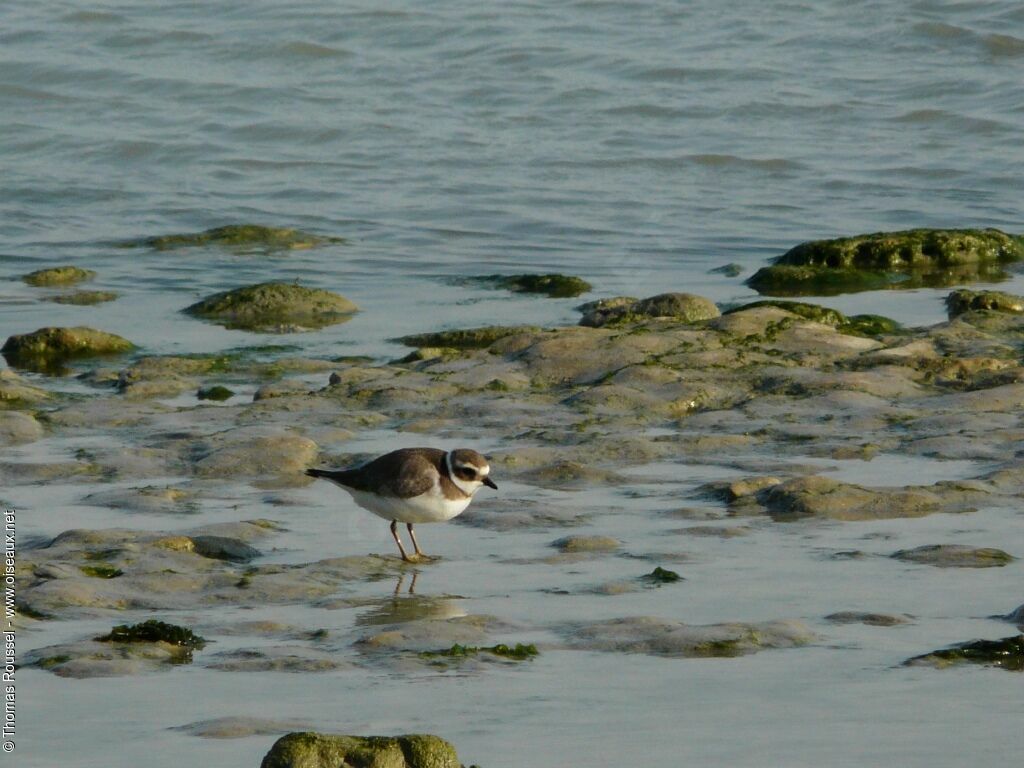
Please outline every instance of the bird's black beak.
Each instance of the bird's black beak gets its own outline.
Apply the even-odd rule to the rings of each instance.
[[[483,480],[484,484],[493,489],[497,490],[498,486],[491,480],[489,476],[485,476]]]

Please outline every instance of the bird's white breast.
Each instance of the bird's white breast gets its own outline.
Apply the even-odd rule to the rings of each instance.
[[[369,492],[342,487],[349,492],[358,505],[384,519],[414,524],[447,521],[462,513],[469,505],[471,498],[451,500],[446,498],[441,491],[439,484],[435,484],[429,491],[418,496],[404,499],[390,496],[382,496]]]

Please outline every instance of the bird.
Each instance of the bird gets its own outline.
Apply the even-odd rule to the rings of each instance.
[[[390,530],[404,562],[416,562],[432,559],[420,550],[413,524],[447,521],[461,514],[469,505],[477,491],[485,485],[496,490],[497,486],[490,476],[490,467],[486,458],[475,450],[463,448],[447,451],[435,448],[403,448],[385,454],[357,467],[339,470],[306,469],[307,476],[326,479],[339,486],[350,494],[357,505],[390,522]],[[409,556],[396,529],[399,522],[405,523],[415,552]]]

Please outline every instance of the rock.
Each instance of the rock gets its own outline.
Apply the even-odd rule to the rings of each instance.
[[[310,729],[311,725],[302,721],[290,720],[278,720],[250,717],[228,716],[208,720],[198,721],[169,729],[186,733],[200,738],[221,739],[229,739],[242,738],[255,735],[274,735],[302,729]]]
[[[74,359],[119,354],[135,349],[133,344],[120,336],[85,327],[45,327],[28,334],[14,335],[8,338],[1,351],[10,365],[45,372],[61,371],[64,363]]]
[[[582,312],[583,316],[579,323],[581,326],[592,327],[601,327],[608,324],[615,317],[621,315],[640,300],[633,297],[618,296],[620,297],[607,298],[585,303],[577,307],[578,311]]]
[[[186,308],[185,313],[221,324],[228,328],[265,332],[276,332],[314,329],[347,321],[358,309],[356,305],[341,295],[321,289],[309,288],[294,284],[270,282],[243,287],[215,294]]]
[[[550,545],[565,553],[603,553],[617,551],[621,546],[621,542],[611,537],[595,535],[588,536],[580,535],[576,535],[561,538],[555,541]]]
[[[773,265],[760,269],[746,283],[760,293],[775,295],[826,295],[884,288],[911,288],[946,285],[984,279],[993,279],[1003,276],[1003,264],[1024,259],[1024,239],[992,229],[969,230],[916,229],[802,243],[778,258]]]
[[[346,662],[334,659],[329,653],[300,646],[262,646],[257,649],[243,649],[217,654],[207,666],[213,669],[231,672],[290,672],[294,673],[331,671],[349,666]]]
[[[173,234],[146,238],[125,244],[129,247],[145,246],[159,250],[168,250],[181,248],[213,246],[225,248],[239,252],[267,252],[277,250],[290,250],[312,248],[320,245],[345,242],[340,238],[315,235],[291,228],[279,228],[256,225],[228,225],[194,233]]]
[[[1024,297],[997,291],[973,291],[965,289],[961,289],[952,292],[947,296],[945,301],[949,318],[952,319],[969,311],[984,310],[1017,314],[1024,313]]]
[[[191,536],[193,551],[204,557],[233,562],[246,563],[261,555],[260,551],[240,540],[225,536],[205,535]]]
[[[60,304],[86,306],[95,305],[112,301],[118,298],[119,294],[109,291],[75,291],[65,294],[61,294],[43,298],[47,301]]]
[[[1000,549],[990,548],[978,548],[965,545],[948,544],[950,545],[928,545],[906,550],[899,550],[892,555],[893,558],[905,561],[945,568],[950,567],[981,568],[990,567],[1003,567],[1016,559]]]
[[[342,766],[363,766],[370,768],[462,768],[453,745],[433,735],[406,735],[397,737],[332,735],[313,732],[297,732],[288,734],[276,741],[261,763],[261,768],[338,768]]]
[[[592,285],[578,277],[554,273],[552,274],[492,275],[479,277],[476,281],[491,285],[496,288],[517,292],[543,294],[550,298],[573,298],[592,290]]]
[[[932,491],[914,488],[893,490],[871,489],[816,475],[792,479],[771,487],[762,493],[759,498],[767,507],[770,514],[777,519],[788,520],[806,516],[815,516],[839,520],[864,520],[922,516],[942,510],[942,500]]]
[[[0,408],[16,408],[34,405],[50,398],[50,394],[45,390],[27,383],[24,378],[13,371],[5,369],[0,371]]]
[[[710,274],[721,274],[727,277],[737,277],[742,273],[743,269],[742,265],[734,263],[730,263],[707,270]]]
[[[818,639],[805,625],[796,621],[775,621],[756,623],[727,623],[697,626],[651,617],[630,617],[594,622],[572,630],[569,645],[573,649],[634,653],[673,657],[730,657],[743,655],[769,648],[788,648],[804,645]]]
[[[541,329],[535,326],[487,326],[483,327],[434,332],[409,335],[394,340],[406,346],[421,348],[438,348],[442,350],[451,350],[484,349],[491,346],[497,340],[512,336],[542,333]],[[435,356],[442,357],[443,353]]]
[[[641,577],[643,581],[650,585],[657,586],[664,584],[675,583],[683,579],[677,572],[657,566],[652,572]]]
[[[12,411],[0,411],[0,446],[8,446],[29,443],[40,439],[43,435],[43,428],[31,415]]]
[[[836,327],[841,325],[847,321],[847,317],[842,313],[836,310],[818,305],[803,302],[779,300],[760,300],[727,310],[723,315],[727,315],[761,307],[775,307],[808,320]]]
[[[530,484],[548,488],[567,490],[584,488],[596,484],[614,484],[621,481],[621,475],[609,470],[605,470],[579,462],[563,460],[535,469],[526,471],[517,475],[517,480]]]
[[[591,327],[598,327],[648,321],[655,319],[668,319],[683,323],[690,323],[717,317],[721,314],[716,305],[708,299],[693,294],[683,293],[666,293],[629,303],[621,298],[583,305],[584,316],[579,325]]]
[[[1012,612],[1002,617],[1005,620],[1016,624],[1024,625],[1024,604],[1022,604]]]
[[[887,627],[902,625],[909,623],[910,617],[888,614],[848,611],[830,614],[824,617],[827,621],[837,624],[861,623],[872,626]]]
[[[908,666],[932,666],[940,669],[963,663],[971,663],[997,667],[1012,671],[1024,671],[1024,634],[996,640],[975,640],[908,659],[904,664]]]
[[[22,280],[29,285],[37,287],[63,286],[93,279],[97,275],[94,271],[73,266],[61,266],[34,271],[23,276]]]
[[[227,400],[236,395],[232,390],[222,385],[213,385],[215,386],[203,387],[197,390],[197,399],[202,400],[211,400],[217,402],[222,402]]]
[[[203,477],[243,477],[262,478],[267,476],[294,475],[301,476],[317,457],[318,447],[312,440],[298,435],[284,433],[264,434],[243,429],[222,435],[215,442],[205,442],[207,453],[195,463],[196,473]]]

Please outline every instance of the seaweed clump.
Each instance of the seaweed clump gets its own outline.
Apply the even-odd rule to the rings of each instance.
[[[199,650],[205,646],[205,639],[195,634],[191,629],[154,619],[131,625],[118,625],[113,627],[110,633],[94,638],[100,642],[137,643],[152,643],[161,642],[191,650]]]

